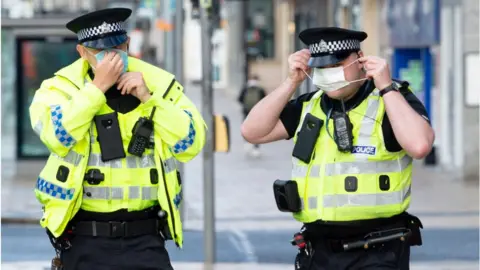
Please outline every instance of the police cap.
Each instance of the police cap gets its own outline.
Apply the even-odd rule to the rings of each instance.
[[[115,47],[127,41],[128,37],[127,36],[126,26],[125,22],[132,12],[132,10],[127,8],[109,8],[88,13],[72,20],[66,24],[66,27],[77,35],[79,44],[81,44],[87,47],[98,49],[103,49]]]
[[[309,47],[311,57],[308,63],[309,67],[323,67],[336,64],[348,57],[353,52],[360,50],[360,42],[366,39],[367,35],[364,31],[356,31],[335,27],[322,27],[320,28],[312,28],[302,31],[299,35],[300,40]]]

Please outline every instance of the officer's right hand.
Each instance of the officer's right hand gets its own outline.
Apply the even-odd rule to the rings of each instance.
[[[310,51],[307,49],[303,49],[301,50],[296,52],[290,55],[288,59],[289,69],[289,78],[294,82],[299,83],[303,81],[307,77],[305,73],[309,73],[310,72],[310,68],[308,66],[308,62],[311,56]]]
[[[93,84],[98,87],[101,91],[105,93],[110,87],[116,83],[123,70],[123,63],[120,56],[114,52],[106,52],[104,58],[99,62],[97,62],[95,70],[95,77],[93,81]]]

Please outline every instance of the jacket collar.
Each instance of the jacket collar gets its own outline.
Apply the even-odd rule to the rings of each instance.
[[[86,75],[89,68],[89,63],[85,60],[82,58],[80,58],[73,63],[61,69],[55,73],[56,76],[60,76],[66,78],[74,84],[79,88],[82,88],[84,84],[84,79]]]
[[[159,68],[141,60],[133,57],[128,57],[128,71],[133,72],[142,72],[145,81],[151,92],[153,92],[158,89],[162,91],[166,91],[174,78],[174,75],[167,72]],[[61,69],[55,73],[56,76],[60,76],[66,78],[74,84],[80,89],[84,86],[84,80],[89,68],[89,62],[81,58],[71,64]]]

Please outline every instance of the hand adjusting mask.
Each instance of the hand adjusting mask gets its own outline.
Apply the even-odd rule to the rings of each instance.
[[[109,51],[113,51],[120,55],[121,59],[123,63],[123,69],[122,74],[126,72],[128,67],[128,56],[127,52],[124,51],[119,49],[106,49],[101,51],[96,54],[94,54],[88,50],[86,50],[87,52],[96,58],[97,64],[105,57],[105,53]],[[92,69],[96,69],[95,68],[92,64]]]
[[[343,66],[327,68],[314,68],[313,73],[313,78],[311,77],[304,71],[307,76],[309,77],[313,84],[321,90],[325,92],[330,92],[335,91],[348,85],[355,82],[367,80],[367,78],[357,79],[359,80],[348,81],[346,80],[344,70],[351,65],[358,61],[358,59],[343,67]]]

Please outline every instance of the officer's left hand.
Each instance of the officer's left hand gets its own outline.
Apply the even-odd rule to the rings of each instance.
[[[373,56],[366,56],[358,59],[359,62],[363,64],[366,71],[366,76],[373,79],[377,89],[381,90],[392,84],[392,81],[390,73],[389,66],[386,60],[379,57]]]
[[[127,72],[121,75],[118,81],[117,89],[123,94],[121,95],[130,94],[138,98],[141,102],[145,102],[151,97],[149,90],[146,85],[144,81],[143,76],[141,72]]]

